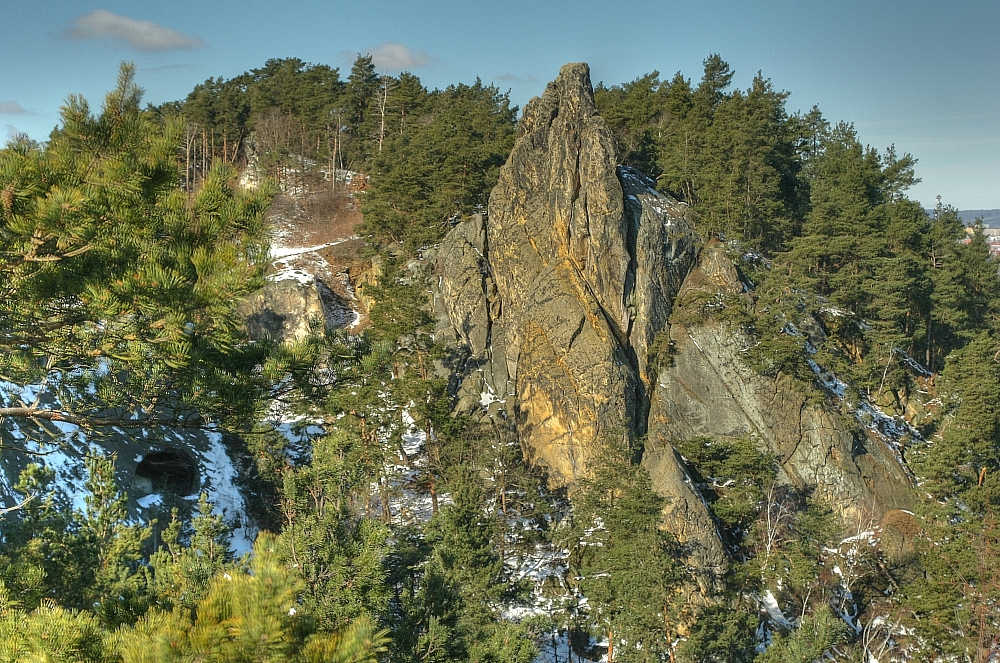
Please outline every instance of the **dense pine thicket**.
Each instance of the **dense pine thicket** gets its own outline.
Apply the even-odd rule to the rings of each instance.
[[[0,151],[3,259],[4,372],[25,383],[51,372],[97,386],[95,401],[68,402],[61,412],[80,421],[169,401],[221,422],[242,421],[265,393],[326,426],[294,463],[284,437],[263,427],[241,433],[254,459],[270,533],[261,534],[251,561],[230,558],[226,528],[203,498],[192,517],[165,512],[155,538],[150,527],[128,523],[109,459],[90,458],[87,509],[61,503],[42,464],[26,471],[17,490],[36,497],[0,522],[0,660],[77,660],[530,661],[560,631],[580,657],[654,661],[985,660],[997,649],[1000,552],[995,516],[1000,455],[997,267],[978,228],[969,243],[954,210],[941,205],[929,216],[904,193],[916,180],[911,156],[864,147],[850,124],[829,124],[817,110],[789,115],[786,97],[759,74],[747,90],[731,90],[732,70],[712,55],[697,86],[680,74],[665,82],[655,72],[619,86],[597,86],[597,106],[617,136],[622,161],[650,173],[660,189],[693,206],[700,234],[726,240],[753,290],[752,300],[706,301],[694,314],[741,327],[758,341],[745,360],[761,372],[794,376],[804,391],[824,397],[809,359],[849,383],[848,403],[864,397],[897,414],[922,391],[932,390],[941,405],[903,452],[921,484],[920,513],[882,526],[908,541],[902,556],[856,537],[877,523],[838,523],[828,506],[778,484],[775,460],[758,454],[753,440],[678,440],[736,562],[712,606],[690,606],[673,539],[657,528],[660,504],[633,450],[607,438],[597,471],[571,498],[548,494],[508,431],[454,417],[447,385],[433,370],[443,351],[433,340],[421,277],[406,265],[463,215],[481,209],[513,142],[516,110],[497,88],[477,83],[428,92],[414,75],[378,76],[369,57],[359,57],[344,82],[335,68],[276,59],[235,79],[209,79],[181,101],[142,111],[128,71],[98,117],[72,99],[48,145],[15,142]],[[380,255],[371,326],[359,337],[319,331],[300,345],[278,348],[246,343],[231,304],[260,280],[264,245],[259,215],[267,198],[234,193],[227,167],[251,154],[279,184],[307,169],[321,170],[335,187],[342,169],[369,176],[361,199],[369,248]],[[518,621],[507,618],[528,592],[505,563],[514,547],[539,543],[568,551],[569,573],[548,614]],[[388,467],[404,461],[411,488],[430,495],[433,515],[427,524],[404,525],[394,517]],[[402,436],[412,425],[426,432],[426,464],[410,464]],[[794,610],[783,623],[767,618],[761,600],[768,591]],[[803,331],[814,320],[827,338],[817,348]],[[199,255],[204,246],[225,247],[219,254]],[[45,416],[6,409],[7,417]]]

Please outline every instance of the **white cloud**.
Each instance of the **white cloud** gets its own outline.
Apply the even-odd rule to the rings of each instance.
[[[0,101],[0,114],[25,114],[29,112],[21,106],[17,101],[11,100],[9,101]]]
[[[119,15],[100,9],[98,9],[73,19],[71,26],[65,33],[67,37],[74,39],[107,39],[126,42],[135,49],[141,51],[165,51],[177,49],[190,49],[207,45],[200,37],[186,35],[178,31],[147,21],[142,21]]]
[[[529,76],[525,78],[516,75],[512,73],[506,73],[498,76],[497,81],[501,82],[527,84],[528,83],[533,84],[538,83],[537,77],[533,76]]]
[[[384,42],[364,51],[372,57],[372,61],[376,69],[399,71],[410,70],[426,66],[438,59],[423,51],[410,48],[404,44],[393,42]],[[359,54],[349,51],[345,51],[340,54],[345,61],[352,61]]]

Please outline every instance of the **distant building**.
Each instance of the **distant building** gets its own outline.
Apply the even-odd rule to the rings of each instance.
[[[1000,256],[1000,228],[983,228],[983,232],[989,245],[991,255]],[[974,233],[974,228],[970,227],[966,227],[966,236],[964,243],[969,244],[972,240],[972,236]]]

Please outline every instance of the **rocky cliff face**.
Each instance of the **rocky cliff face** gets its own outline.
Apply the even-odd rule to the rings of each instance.
[[[755,437],[761,450],[772,454],[780,461],[779,478],[797,488],[814,491],[850,520],[862,514],[880,517],[887,509],[912,507],[912,496],[907,472],[885,441],[873,429],[863,433],[828,402],[813,402],[787,376],[767,377],[752,371],[739,357],[753,342],[741,331],[710,317],[670,327],[672,362],[658,373],[658,386],[650,413],[651,427],[662,432],[665,439],[691,439],[697,437]],[[698,264],[685,280],[680,299],[697,290],[703,295],[742,293],[743,285],[723,246],[715,242],[703,250]]]
[[[503,401],[535,461],[546,465],[553,483],[565,485],[584,473],[601,435],[644,433],[652,380],[647,369],[649,349],[657,333],[665,329],[672,301],[695,258],[694,239],[681,207],[655,193],[640,173],[617,168],[612,135],[595,110],[587,65],[566,65],[557,80],[526,107],[515,147],[490,198],[488,222],[478,218],[460,225],[446,238],[440,250],[441,302],[458,340],[468,349],[475,369],[466,380],[466,401]]]
[[[571,485],[586,473],[605,436],[645,436],[643,464],[650,470],[655,490],[668,499],[663,523],[686,546],[689,564],[699,570],[702,589],[709,592],[727,566],[727,555],[710,513],[670,441],[701,436],[756,436],[762,449],[780,457],[785,482],[815,489],[846,512],[864,505],[879,512],[908,502],[909,488],[904,469],[876,437],[861,445],[830,408],[810,403],[783,378],[773,379],[755,374],[738,360],[748,339],[712,319],[692,326],[670,325],[672,307],[680,294],[694,290],[741,293],[744,287],[721,246],[710,246],[700,257],[684,206],[657,193],[641,173],[618,167],[612,135],[595,110],[588,66],[570,63],[525,109],[516,143],[490,199],[488,214],[458,224],[437,251],[438,284],[434,294],[441,338],[449,338],[465,358],[459,372],[459,409],[504,418],[514,426],[531,462],[547,467],[552,485]],[[653,361],[669,347],[674,361]]]
[[[667,327],[672,303],[696,257],[695,241],[683,207],[657,193],[642,174],[618,167],[611,132],[596,112],[587,65],[575,64],[565,66],[556,80],[525,108],[516,145],[491,196],[487,221],[479,217],[456,226],[439,248],[439,310],[448,323],[442,330],[469,352],[460,391],[460,407],[471,411],[480,405],[511,418],[531,462],[546,466],[553,485],[568,485],[586,474],[604,436],[660,435],[646,426],[656,376],[650,374],[650,349]],[[677,458],[668,454],[656,460],[654,483],[669,497],[671,529],[689,546],[696,566],[721,573],[727,560],[706,507],[694,490]]]

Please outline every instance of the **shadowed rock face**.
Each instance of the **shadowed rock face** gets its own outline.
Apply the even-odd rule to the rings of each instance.
[[[673,364],[661,370],[650,415],[650,426],[663,434],[652,445],[667,445],[671,439],[754,436],[763,451],[773,454],[779,462],[779,479],[799,489],[816,492],[851,522],[859,518],[880,517],[889,509],[906,509],[914,504],[908,473],[884,442],[872,433],[866,435],[849,430],[841,416],[826,403],[811,402],[788,376],[768,377],[752,371],[740,358],[741,352],[753,343],[745,334],[710,318],[699,323],[671,326],[670,339],[673,346]],[[723,246],[715,242],[703,250],[697,266],[686,279],[680,297],[697,290],[705,294],[742,292],[743,286]]]
[[[744,291],[735,268],[719,245],[706,250],[695,268],[698,253],[685,206],[657,193],[645,175],[617,165],[612,133],[596,112],[586,64],[563,66],[558,78],[526,106],[515,146],[490,197],[488,217],[477,216],[456,226],[438,247],[435,298],[439,338],[449,339],[465,358],[459,369],[459,410],[512,420],[530,461],[547,467],[551,484],[570,486],[584,475],[608,436],[646,437],[643,465],[649,470],[655,490],[667,499],[663,523],[681,542],[703,592],[713,591],[729,563],[712,517],[670,441],[708,435],[757,434],[763,446],[783,459],[783,479],[801,487],[817,487],[832,500],[897,504],[907,491],[904,473],[882,449],[859,461],[850,436],[833,414],[818,406],[809,406],[783,381],[756,376],[740,363],[741,338],[717,322],[690,329],[669,323],[674,302],[683,288],[738,293]],[[652,349],[665,348],[670,340],[676,345],[674,366],[653,370]]]

